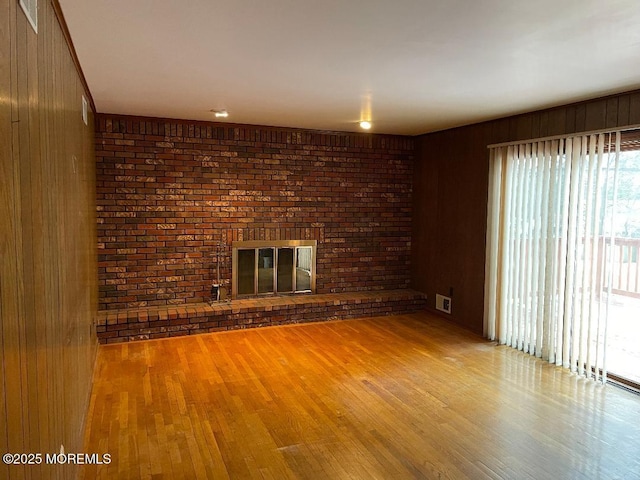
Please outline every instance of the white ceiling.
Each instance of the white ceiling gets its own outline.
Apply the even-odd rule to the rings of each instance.
[[[358,131],[357,121],[371,112],[374,133],[418,134],[624,91],[640,87],[640,0],[627,0],[149,0],[59,0],[98,112],[213,121],[210,109],[228,109],[228,122],[347,131]]]

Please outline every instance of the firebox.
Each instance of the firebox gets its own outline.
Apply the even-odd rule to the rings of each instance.
[[[261,241],[237,241],[232,243],[232,298],[263,295],[306,293],[315,293],[316,287],[316,256],[317,240],[291,240]]]

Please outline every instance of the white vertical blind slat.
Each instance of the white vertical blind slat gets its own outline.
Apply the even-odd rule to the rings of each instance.
[[[525,195],[526,154],[525,153],[526,145],[522,145],[519,149],[519,179],[517,195],[518,199],[516,226],[517,245],[516,246],[516,258],[519,274],[514,275],[515,281],[515,287],[514,292],[516,308],[516,315],[514,319],[514,337],[511,345],[521,350],[523,345],[524,321],[524,301],[526,276],[524,252],[525,248],[525,240],[523,232],[524,227]]]
[[[549,332],[548,361],[552,363],[556,363],[559,340],[561,301],[559,291],[560,259],[560,238],[561,200],[564,196],[562,187],[564,183],[562,172],[564,171],[564,164],[562,152],[564,148],[564,141],[559,140],[552,142],[552,151],[550,185],[552,200],[551,215],[548,224],[549,250],[547,261],[549,273],[545,295],[549,304],[548,309]]]
[[[538,248],[536,263],[537,267],[536,296],[536,304],[535,353],[537,357],[542,357],[542,340],[546,334],[546,330],[544,325],[545,309],[545,301],[544,288],[546,276],[547,236],[547,219],[549,215],[549,153],[548,142],[538,142],[538,154],[540,158],[538,168],[538,192],[536,196],[538,200],[536,215],[539,219],[536,239],[536,243]]]
[[[578,371],[581,375],[590,375],[590,367],[587,361],[590,348],[587,341],[588,333],[591,326],[591,312],[590,303],[592,299],[590,283],[590,272],[592,253],[592,227],[593,201],[595,194],[593,183],[595,174],[594,170],[596,163],[594,156],[596,136],[583,137],[583,157],[585,161],[585,176],[583,204],[584,218],[582,237],[582,245],[583,257],[580,262],[581,268],[580,288],[581,292],[581,308],[579,338]]]
[[[510,276],[507,288],[509,303],[509,314],[507,318],[508,340],[508,344],[513,347],[517,347],[514,343],[514,339],[517,335],[517,324],[514,320],[518,314],[516,297],[517,287],[517,272],[519,268],[518,260],[518,248],[519,244],[517,235],[518,225],[517,217],[519,216],[519,189],[520,172],[518,151],[519,147],[515,147],[512,176],[511,195],[511,205],[512,213],[509,221],[510,237]]]
[[[592,239],[594,251],[592,258],[591,269],[591,277],[590,282],[592,286],[591,309],[591,314],[592,322],[587,341],[590,349],[588,359],[589,368],[593,370],[594,379],[598,381],[599,375],[599,354],[601,315],[599,307],[603,284],[599,277],[598,272],[602,271],[603,251],[604,243],[601,241],[603,233],[600,222],[602,211],[601,204],[603,196],[603,179],[605,135],[600,133],[597,140],[596,161],[595,195],[593,219],[593,235]]]
[[[569,139],[564,142],[564,153],[559,156],[560,169],[559,167],[558,185],[559,191],[556,233],[558,239],[557,246],[557,256],[555,260],[557,264],[555,283],[557,295],[556,320],[555,365],[563,365],[564,326],[565,296],[565,287],[567,271],[567,239],[568,223],[566,220],[569,213],[569,198],[571,175],[571,163],[572,141]]]
[[[581,287],[582,271],[582,264],[581,260],[584,254],[584,225],[585,205],[584,200],[586,179],[587,175],[588,160],[585,154],[586,147],[584,137],[579,137],[575,139],[579,146],[577,168],[579,172],[579,177],[577,180],[577,195],[576,216],[574,244],[575,253],[573,266],[574,270],[573,287],[573,312],[572,321],[570,362],[572,371],[577,372],[581,370],[579,363],[580,349],[580,335],[583,323],[582,310],[582,302],[583,292]]]
[[[605,319],[609,317],[613,279],[613,267],[615,247],[615,230],[614,215],[611,215],[610,238],[610,246],[611,244],[608,266],[609,272],[609,276]],[[613,153],[614,158],[613,179],[613,204],[611,210],[615,212],[618,186],[618,170],[619,162],[620,140],[621,142],[620,132],[616,132],[615,145],[615,149]],[[607,373],[606,367],[607,337],[607,323],[605,320],[604,325],[604,339],[602,347],[603,352],[602,361],[602,381],[606,383]]]
[[[554,241],[553,228],[554,210],[557,194],[557,189],[553,188],[556,172],[558,141],[546,141],[544,154],[546,171],[542,194],[547,200],[546,208],[542,208],[543,248],[541,256],[544,260],[544,269],[543,284],[541,288],[542,294],[542,324],[543,334],[538,336],[540,344],[536,348],[543,360],[553,361],[553,328],[555,324],[553,306],[555,297],[551,294],[554,290],[553,276],[554,266]]]
[[[515,181],[517,177],[517,162],[507,161],[506,166],[505,207],[504,226],[504,238],[505,252],[502,264],[503,274],[503,292],[501,297],[502,303],[501,310],[502,314],[499,322],[501,343],[512,345],[513,327],[512,322],[514,306],[512,295],[512,288],[516,269],[514,261],[514,253],[515,241],[513,233],[513,223],[512,218],[515,214],[516,197],[515,192]],[[508,147],[508,159],[513,158],[515,149],[512,147]]]
[[[502,173],[502,157],[503,149],[491,149],[491,163],[493,167],[490,174],[488,207],[487,250],[486,256],[487,260],[487,267],[485,275],[485,297],[488,299],[485,301],[484,332],[485,336],[492,340],[496,339],[497,291],[497,281],[493,280],[498,278],[498,254],[500,238],[499,234],[500,230],[499,214],[500,210],[501,196],[502,189],[500,185]]]
[[[584,267],[582,280],[583,296],[583,308],[582,306],[584,320],[581,335],[581,344],[580,365],[584,367],[584,374],[589,377],[592,374],[590,334],[593,323],[595,319],[592,315],[592,305],[594,301],[592,278],[593,259],[596,252],[594,248],[595,236],[595,231],[593,223],[594,205],[597,187],[594,183],[597,173],[597,153],[596,148],[597,136],[592,134],[589,138],[589,145],[587,155],[589,159],[589,164],[586,199],[587,203],[587,207],[585,219],[585,254],[583,262]]]
[[[568,160],[566,164],[570,165],[569,180],[570,184],[568,187],[569,192],[568,213],[566,217],[567,229],[566,272],[566,279],[564,283],[565,297],[562,345],[562,365],[566,368],[570,368],[574,371],[571,354],[572,350],[572,334],[575,308],[575,269],[578,205],[578,197],[579,189],[578,185],[580,176],[579,158],[580,154],[579,151],[580,143],[578,138],[575,138],[567,144],[571,151],[567,153]]]
[[[546,241],[544,237],[544,231],[546,227],[546,221],[545,214],[548,210],[548,197],[545,193],[544,186],[548,171],[546,163],[547,161],[545,142],[538,142],[536,148],[536,172],[535,177],[537,180],[535,197],[536,201],[534,214],[535,224],[535,247],[533,257],[539,260],[534,263],[534,312],[532,316],[534,324],[532,327],[532,353],[541,358],[543,327],[543,321],[544,303],[543,298],[545,271],[545,261],[539,261],[545,258]]]
[[[524,174],[525,180],[523,196],[524,205],[522,230],[521,232],[524,251],[522,256],[523,268],[525,273],[522,287],[523,291],[523,295],[521,296],[523,313],[521,317],[522,327],[522,350],[528,354],[530,351],[531,323],[532,309],[532,271],[533,263],[530,258],[532,253],[532,209],[533,203],[531,194],[534,168],[533,161],[533,145],[529,144],[525,147],[525,169]]]

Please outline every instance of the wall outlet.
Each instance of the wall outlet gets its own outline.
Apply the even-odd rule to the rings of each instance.
[[[451,298],[442,295],[436,294],[436,309],[440,311],[444,312],[448,314],[451,314]]]

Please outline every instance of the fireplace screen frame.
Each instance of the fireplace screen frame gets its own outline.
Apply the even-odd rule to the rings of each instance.
[[[316,292],[316,262],[317,240],[255,240],[251,241],[233,241],[232,246],[232,299],[256,297],[272,295],[290,295]],[[293,249],[293,257],[291,265],[291,290],[279,291],[278,286],[279,280],[278,273],[280,269],[279,258],[281,250]],[[301,248],[310,249],[309,281],[309,288],[298,289],[298,266],[299,252]],[[251,292],[247,292],[247,281],[244,285],[240,285],[241,279],[239,273],[239,258],[245,251],[245,263],[250,257],[249,251],[253,251],[254,270],[249,285],[253,280],[253,288]],[[260,259],[274,272],[271,280],[260,273]],[[280,279],[282,280],[289,272],[285,271]],[[267,253],[271,248],[271,256]]]

